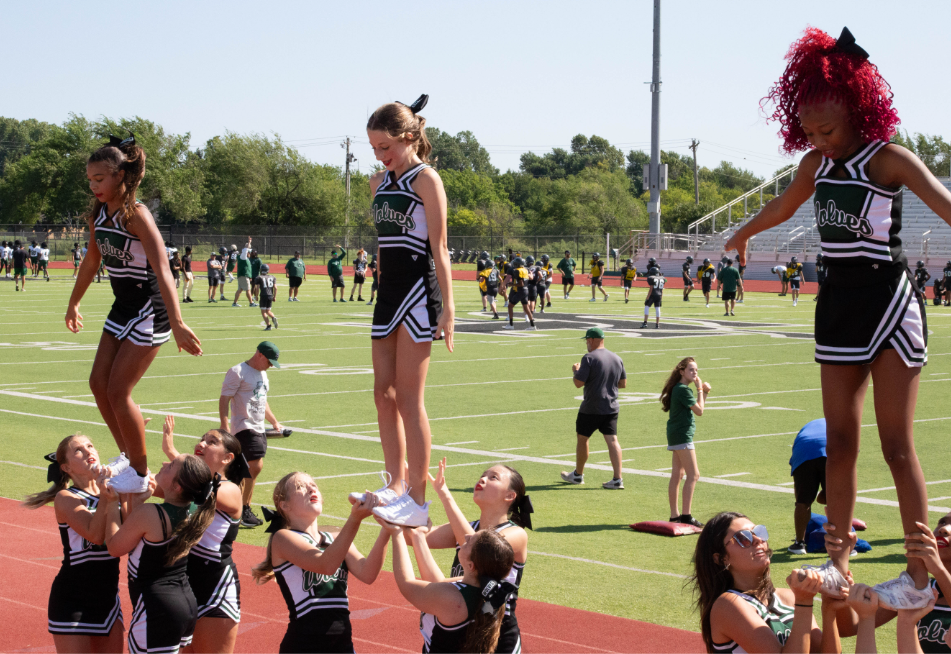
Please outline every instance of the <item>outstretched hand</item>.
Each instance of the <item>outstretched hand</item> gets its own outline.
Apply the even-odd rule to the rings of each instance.
[[[430,482],[435,492],[439,495],[448,491],[447,485],[445,477],[445,473],[447,458],[443,456],[438,465],[438,469],[436,477],[433,477],[431,473],[427,472]]]
[[[737,259],[740,265],[745,267],[747,260],[748,239],[740,237],[738,232],[730,238],[724,246],[724,251],[737,250]]]

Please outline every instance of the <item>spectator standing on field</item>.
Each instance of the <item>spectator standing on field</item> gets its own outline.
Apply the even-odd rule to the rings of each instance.
[[[182,263],[177,250],[176,249],[169,262],[170,268],[175,281],[176,290],[180,286],[181,278]]]
[[[337,288],[341,288],[340,295],[340,302],[347,302],[344,298],[345,288],[342,272],[342,262],[346,254],[346,250],[338,244],[334,248],[331,253],[331,257],[327,265],[327,270],[331,280],[332,285],[333,301],[337,302],[336,293],[337,295]]]
[[[353,262],[354,270],[354,276],[353,285],[351,288],[350,301],[354,302],[354,291],[357,291],[357,301],[363,301],[362,294],[362,288],[365,281],[366,269],[367,269],[366,252],[362,248],[358,250],[356,257]]]
[[[573,364],[573,380],[575,387],[584,389],[583,400],[576,421],[577,446],[576,451],[576,467],[574,471],[560,473],[564,481],[574,484],[582,484],[584,480],[584,467],[589,455],[588,439],[597,430],[601,432],[607,444],[613,470],[613,479],[601,485],[606,489],[623,489],[621,449],[617,439],[617,422],[619,410],[618,390],[626,387],[626,373],[621,358],[604,347],[604,332],[599,328],[589,328],[585,335],[587,351],[580,363]]]
[[[700,527],[704,526],[691,515],[693,494],[700,475],[693,441],[695,433],[695,416],[702,416],[705,402],[711,386],[700,379],[698,367],[693,357],[686,357],[680,361],[669,377],[661,393],[660,399],[663,411],[668,412],[667,433],[668,451],[672,452],[672,470],[668,488],[671,521]],[[681,511],[677,503],[680,480],[686,476],[682,494]],[[690,387],[691,383],[695,385],[698,393],[696,397]]]
[[[208,286],[208,303],[217,303],[216,295],[221,278],[223,274],[220,263],[214,253],[212,253],[206,263]]]
[[[250,471],[251,477],[244,480],[242,492],[243,506],[241,525],[247,527],[255,527],[263,524],[250,508],[255,482],[263,467],[263,460],[266,454],[267,442],[265,431],[265,420],[271,423],[275,430],[282,430],[267,402],[269,383],[266,371],[272,366],[279,368],[279,350],[271,341],[264,341],[259,344],[253,356],[248,360],[233,367],[226,372],[219,401],[220,428],[234,435],[240,443]],[[229,423],[229,406],[231,410],[231,418]]]
[[[734,268],[732,259],[727,259],[725,265],[719,273],[722,286],[722,298],[726,309],[725,316],[735,316],[734,312],[737,289],[742,284],[738,270]]]
[[[192,249],[188,245],[185,249],[185,254],[182,258],[182,267],[184,279],[183,288],[183,303],[190,303],[194,301],[191,298],[191,293],[194,281],[194,276],[192,270]]]
[[[232,307],[240,307],[238,300],[243,291],[249,303],[252,303],[250,292],[251,266],[250,257],[252,238],[249,236],[245,245],[240,252],[237,260],[238,289],[235,294]]]
[[[253,282],[260,274],[260,270],[262,263],[256,250],[252,249],[250,254],[251,274],[251,285],[252,301],[249,306],[254,307],[258,306],[259,289]]]
[[[564,299],[568,299],[570,292],[574,286],[574,271],[576,267],[576,262],[570,255],[570,250],[564,251],[564,257],[556,267],[562,272],[562,282],[564,289]],[[501,271],[504,272],[504,260]]]
[[[821,504],[825,504],[826,470],[826,445],[827,441],[826,428],[826,420],[822,418],[807,423],[798,433],[792,445],[792,455],[789,461],[794,482],[795,504],[794,518],[795,538],[793,545],[788,548],[790,554],[806,554],[806,530],[812,514],[812,503],[817,500]]]
[[[301,285],[306,279],[306,266],[302,260],[300,251],[295,251],[294,257],[287,262],[285,266],[286,276],[289,282],[288,302],[295,302],[299,301],[298,296],[299,289]]]

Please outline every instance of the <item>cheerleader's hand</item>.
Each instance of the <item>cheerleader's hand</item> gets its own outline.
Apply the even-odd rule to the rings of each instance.
[[[453,351],[454,309],[443,306],[443,311],[437,324],[435,338],[444,338],[448,350],[451,354]]]
[[[67,329],[68,329],[74,333],[78,333],[83,328],[82,317],[79,311],[79,304],[74,305],[70,305],[65,316],[65,321]]]
[[[430,482],[434,490],[439,497],[450,494],[446,483],[445,475],[446,463],[447,460],[444,456],[440,462],[439,461],[437,474],[434,478],[430,473],[427,472]]]
[[[737,260],[741,266],[745,266],[747,261],[747,256],[748,239],[739,237],[739,232],[736,232],[727,242],[724,246],[724,251],[737,250]]]
[[[201,356],[202,352],[199,339],[189,327],[182,322],[178,327],[173,327],[172,330],[180,353],[183,349],[187,352],[195,356]]]

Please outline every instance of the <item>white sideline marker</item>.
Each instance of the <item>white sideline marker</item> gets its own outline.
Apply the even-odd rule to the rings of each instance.
[[[724,479],[734,477],[742,476],[752,474],[749,472],[740,472],[738,473],[733,473],[722,475],[716,476],[716,478],[720,479]]]

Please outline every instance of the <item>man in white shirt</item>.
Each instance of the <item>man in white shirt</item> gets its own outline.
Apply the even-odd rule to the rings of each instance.
[[[283,430],[270,409],[267,400],[269,385],[266,370],[272,366],[280,368],[278,361],[279,350],[272,342],[264,341],[259,344],[255,353],[250,359],[231,368],[226,374],[219,400],[220,428],[233,434],[240,443],[251,474],[250,479],[245,479],[241,525],[247,527],[259,526],[264,523],[252,512],[250,505],[256,479],[262,470],[267,448],[265,421],[270,422],[276,431]],[[231,417],[229,423],[229,405],[231,409]]]
[[[38,271],[42,270],[45,278],[47,282],[51,281],[48,273],[49,255],[50,251],[47,242],[43,242],[38,251],[39,256],[38,259]]]

